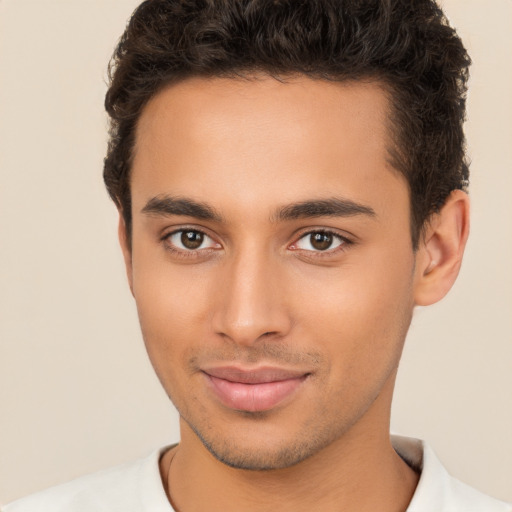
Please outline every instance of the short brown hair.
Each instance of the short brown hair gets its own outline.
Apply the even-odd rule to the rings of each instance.
[[[408,179],[411,201],[411,226],[413,246],[417,247],[420,231],[426,220],[443,205],[451,191],[466,188],[469,175],[462,124],[465,118],[465,97],[470,59],[460,40],[435,2],[429,0],[146,0],[135,10],[112,58],[109,69],[110,83],[105,102],[110,119],[110,139],[104,165],[104,180],[110,196],[123,213],[129,236],[131,229],[130,171],[137,122],[146,103],[166,85],[194,76],[214,76],[247,79],[257,71],[276,77],[300,74],[313,78],[334,81],[377,79],[389,89],[392,105],[390,120],[395,150],[391,150],[391,164]]]

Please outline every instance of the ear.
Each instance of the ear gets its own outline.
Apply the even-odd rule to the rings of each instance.
[[[130,290],[133,296],[133,277],[132,254],[131,247],[127,230],[126,224],[121,210],[119,210],[118,235],[119,240],[123,255]]]
[[[469,232],[469,199],[466,193],[460,190],[454,190],[450,195],[438,214],[434,214],[428,223],[418,249],[416,259],[414,299],[416,305],[424,306],[432,304],[440,300],[448,293],[455,281],[459,272],[465,247]]]

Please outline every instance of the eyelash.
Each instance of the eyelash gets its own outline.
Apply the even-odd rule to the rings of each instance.
[[[340,252],[346,251],[348,247],[354,244],[352,240],[332,230],[317,228],[319,229],[311,229],[300,234],[289,247],[295,245],[301,240],[314,234],[322,234],[329,235],[338,240],[341,244],[333,249],[327,249],[324,251],[314,251],[294,248],[293,251],[301,251],[307,254],[309,258],[321,258],[327,255],[331,256]],[[166,234],[160,239],[164,244],[165,249],[174,255],[180,258],[197,258],[206,253],[210,253],[216,250],[215,248],[209,248],[193,250],[185,250],[174,247],[169,241],[172,236],[180,233],[191,232],[200,234],[213,240],[207,233],[199,229],[183,227]]]
[[[206,253],[210,253],[217,249],[211,248],[202,249],[194,250],[186,250],[177,248],[173,246],[170,242],[170,238],[174,235],[181,233],[191,232],[200,234],[213,240],[214,239],[205,232],[201,230],[196,228],[192,228],[182,227],[164,235],[161,240],[164,244],[165,249],[170,252],[175,256],[179,258],[186,259],[196,259],[198,258]]]
[[[296,245],[301,240],[309,236],[316,234],[322,234],[331,236],[340,242],[340,245],[332,249],[327,249],[323,251],[320,250],[314,251],[297,248],[292,250],[298,251],[302,251],[303,253],[307,253],[307,258],[324,258],[332,256],[341,252],[345,252],[354,242],[345,236],[342,235],[335,231],[323,228],[316,229],[310,229],[300,234],[291,245]]]

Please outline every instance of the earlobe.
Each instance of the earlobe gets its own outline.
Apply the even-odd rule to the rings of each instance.
[[[466,193],[460,190],[456,190],[451,193],[441,210],[431,218],[427,226],[417,254],[414,297],[416,305],[427,306],[440,300],[446,295],[453,285],[459,272],[465,247],[469,232],[469,199]]]
[[[129,286],[133,296],[133,278],[132,257],[132,253],[126,226],[122,211],[119,211],[118,234],[119,241],[123,255]]]

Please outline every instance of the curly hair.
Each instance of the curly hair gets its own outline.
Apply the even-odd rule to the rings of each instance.
[[[192,77],[225,77],[245,79],[262,72],[279,79],[298,74],[330,81],[377,79],[390,92],[391,110],[389,121],[393,146],[390,150],[390,160],[395,169],[405,176],[410,190],[412,244],[416,249],[422,228],[429,217],[441,208],[452,190],[467,188],[469,174],[463,129],[468,69],[471,61],[461,41],[434,0],[146,0],[135,10],[114,52],[109,68],[110,84],[104,104],[110,117],[110,138],[104,165],[104,180],[109,194],[123,214],[129,237],[131,229],[130,170],[137,122],[146,103],[165,86]]]

